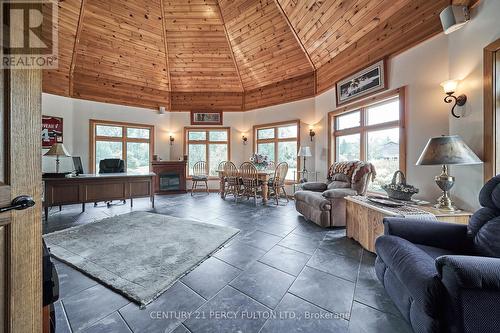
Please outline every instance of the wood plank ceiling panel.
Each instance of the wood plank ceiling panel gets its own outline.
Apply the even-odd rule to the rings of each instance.
[[[243,84],[245,90],[251,90],[295,77],[310,73],[314,70],[306,57],[275,2],[271,0],[220,0],[219,3],[229,38],[240,73]]]
[[[203,0],[59,0],[59,69],[43,71],[43,90],[50,93],[98,101],[152,108],[164,106],[173,111],[206,110],[240,111],[282,103],[309,97],[334,86],[337,80],[384,57],[390,57],[409,48],[442,31],[439,19],[439,12],[450,3],[475,6],[479,0]]]
[[[434,1],[422,0],[414,0],[399,11],[349,47],[334,58],[318,69],[317,75],[318,93],[334,86],[335,82],[351,73],[368,65],[384,57],[392,56],[409,48],[425,40],[442,31],[439,15],[442,9],[449,5],[449,0],[438,0]]]
[[[58,69],[43,70],[43,92],[65,96],[69,96],[70,69],[78,24],[82,0],[58,0],[59,7],[58,11],[59,19],[57,23],[58,31]],[[44,34],[53,32],[44,31]]]
[[[220,12],[216,0],[193,0],[189,1],[181,0],[164,0],[163,4],[164,10],[164,16],[167,39],[170,72],[173,92],[242,92],[243,90],[233,58],[232,51],[229,46]]]
[[[246,92],[245,97],[245,104],[244,106],[245,110],[250,110],[265,107],[282,103],[286,103],[302,99],[313,97],[315,93],[315,88],[314,73],[309,73],[307,74],[278,82],[274,84],[252,90]]]
[[[81,35],[76,50],[74,77],[74,97],[87,98],[122,104],[157,108],[156,107],[169,105],[169,81],[166,63],[165,45],[162,32],[162,17],[160,0],[150,0],[146,2],[141,0],[122,1],[118,0],[86,0],[84,15],[82,22]]]
[[[334,0],[330,1],[308,0],[299,2],[288,0],[277,0],[281,5],[316,67],[320,67],[368,33],[403,7],[411,2],[411,0],[382,0],[378,1],[368,0]]]

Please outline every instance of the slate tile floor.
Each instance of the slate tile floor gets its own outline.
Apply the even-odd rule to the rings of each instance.
[[[122,333],[153,332],[167,333],[230,332],[274,332],[367,332],[402,333],[411,331],[376,278],[373,266],[375,255],[365,251],[355,242],[346,238],[344,229],[322,229],[305,220],[295,211],[293,202],[283,206],[268,205],[255,207],[252,201],[245,201],[235,204],[232,200],[224,201],[215,194],[192,196],[188,195],[156,196],[156,209],[151,208],[147,199],[134,199],[134,209],[127,204],[109,207],[88,205],[85,213],[81,213],[81,205],[66,206],[61,210],[51,209],[49,221],[43,224],[44,233],[60,230],[119,214],[140,210],[198,219],[210,223],[235,227],[241,230],[240,235],[171,287],[155,301],[143,309],[71,267],[56,261],[56,268],[59,274],[61,298],[56,304],[57,333],[76,332]]]

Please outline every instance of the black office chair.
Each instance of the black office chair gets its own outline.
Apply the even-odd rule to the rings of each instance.
[[[99,174],[114,173],[124,173],[125,171],[125,164],[124,160],[120,159],[104,159],[99,161]],[[106,201],[107,208],[108,207],[109,207],[113,204],[112,201]],[[98,203],[96,201],[93,206],[96,207]],[[122,203],[125,204],[127,200],[122,200]]]
[[[104,159],[99,161],[99,172],[100,174],[107,173],[124,173],[125,171],[125,165],[124,160],[118,159]]]

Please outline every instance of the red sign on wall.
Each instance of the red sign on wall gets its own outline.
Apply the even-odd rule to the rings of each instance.
[[[46,116],[42,116],[42,148],[49,148],[55,143],[63,143],[63,118],[58,117]]]

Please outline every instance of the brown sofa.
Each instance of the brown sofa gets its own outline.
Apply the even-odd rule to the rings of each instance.
[[[302,184],[301,189],[294,194],[296,210],[300,213],[307,219],[323,227],[341,226],[345,226],[346,222],[345,214],[346,214],[345,202],[344,197],[352,195],[365,195],[370,181],[375,177],[375,172],[373,164],[361,161],[350,161],[348,162],[341,162],[333,164],[329,169],[327,182],[309,182]]]

